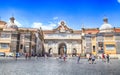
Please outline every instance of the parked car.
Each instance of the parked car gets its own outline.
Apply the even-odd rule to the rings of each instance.
[[[5,56],[11,57],[14,57],[15,55],[13,52],[10,52],[10,53]],[[18,57],[22,56],[19,54],[21,53],[16,53],[17,58]]]
[[[13,57],[14,55],[15,54],[11,52],[6,55],[8,57]]]
[[[4,52],[0,52],[0,56],[5,57],[5,53]]]

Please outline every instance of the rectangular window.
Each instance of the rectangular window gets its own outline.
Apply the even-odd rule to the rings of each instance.
[[[98,46],[101,47],[103,47],[103,42],[98,42]]]
[[[17,34],[12,34],[11,40],[12,39],[17,39]]]
[[[104,51],[103,46],[103,42],[98,42],[98,53],[103,53]]]
[[[0,38],[10,38],[10,34],[6,33],[1,33]]]
[[[29,39],[30,41],[30,35],[24,35],[24,39],[28,41]]]
[[[106,50],[114,50],[115,49],[115,45],[111,44],[107,45],[106,46]]]
[[[9,48],[9,44],[5,43],[1,43],[0,46],[1,49],[5,49]]]

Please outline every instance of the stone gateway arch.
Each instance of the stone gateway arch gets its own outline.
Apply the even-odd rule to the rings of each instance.
[[[59,56],[59,55],[63,56],[63,54],[70,55],[74,54],[73,53],[73,50],[75,50],[76,54],[82,53],[81,52],[81,31],[79,30],[74,30],[68,27],[67,26],[64,21],[61,21],[61,23],[56,29],[50,30],[44,30],[44,37],[45,41],[44,43],[45,51],[49,53],[50,51],[49,52],[50,48],[52,53],[54,56]]]

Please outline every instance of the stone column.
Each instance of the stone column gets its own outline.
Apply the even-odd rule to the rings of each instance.
[[[82,51],[81,48],[82,50],[81,46],[82,48],[81,44],[78,43],[77,46],[77,52],[78,54],[82,53]]]
[[[56,56],[58,55],[58,43],[55,42],[53,45],[53,55]]]
[[[48,44],[47,43],[43,44],[45,45],[45,52],[48,52]]]
[[[71,45],[72,47],[71,43],[68,43],[67,46],[68,54],[71,55],[72,54],[72,50]]]

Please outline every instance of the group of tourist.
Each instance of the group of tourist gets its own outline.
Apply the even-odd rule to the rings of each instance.
[[[96,61],[95,63],[96,56],[95,55],[90,53],[88,57],[88,60],[89,64],[96,64]],[[110,62],[110,59],[109,54],[104,54],[103,52],[101,59],[102,57],[102,61],[108,63]],[[78,56],[78,63],[80,59],[80,56]]]
[[[95,62],[95,56],[94,55],[90,53],[88,59],[89,64],[94,64]]]
[[[91,54],[89,54],[86,56],[88,59],[89,64],[96,64],[95,60],[96,58],[96,56],[95,55],[90,53]],[[101,56],[102,61],[108,63],[110,62],[110,59],[109,54],[107,54],[103,53]],[[67,57],[67,56],[68,55],[64,54],[59,57],[59,58],[64,60],[65,62]],[[79,54],[77,59],[77,63],[79,63],[81,58],[81,54]],[[25,53],[25,57],[26,59],[30,56],[29,55],[28,53]],[[44,57],[47,58],[47,55],[45,53]],[[36,57],[38,58],[37,55]]]
[[[89,64],[96,64],[95,60],[96,60],[97,57],[93,54],[89,53],[91,54],[87,54],[89,55],[87,56]],[[103,53],[101,57],[102,61],[108,63],[109,63],[110,59],[109,54],[105,54]],[[81,58],[81,54],[79,54],[77,59],[77,63],[79,63]],[[59,58],[62,59],[62,57],[65,62],[66,60],[66,56],[61,57]]]
[[[102,57],[102,61],[105,62],[109,63],[110,59],[109,54],[104,54],[103,52]]]

